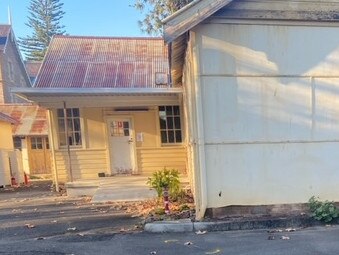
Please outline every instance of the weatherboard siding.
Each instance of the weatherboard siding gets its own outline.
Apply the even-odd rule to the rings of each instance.
[[[74,180],[83,179],[89,179],[98,178],[98,173],[105,172],[106,174],[108,165],[107,160],[107,153],[105,149],[99,150],[95,150],[87,149],[85,150],[72,150],[71,153],[72,171]],[[70,181],[67,178],[67,172],[69,169],[69,165],[68,154],[66,150],[56,150],[55,153],[55,159],[58,175],[59,181],[63,182]]]
[[[145,175],[149,175],[156,171],[161,170],[165,167],[168,169],[178,169],[181,173],[186,174],[187,172],[187,155],[185,147],[162,147],[160,148],[147,148],[137,149],[137,155],[139,171],[140,173]]]

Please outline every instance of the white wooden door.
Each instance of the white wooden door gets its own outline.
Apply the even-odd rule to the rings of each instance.
[[[108,120],[108,129],[110,149],[110,156],[111,168],[112,174],[130,174],[135,172],[135,152],[133,134],[131,124],[131,119],[127,118],[113,118]]]

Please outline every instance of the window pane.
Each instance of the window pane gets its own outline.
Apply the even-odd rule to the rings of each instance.
[[[166,129],[166,120],[160,119],[160,129]]]
[[[168,142],[167,139],[167,132],[165,131],[161,131],[161,142],[163,143],[167,143]]]
[[[35,140],[34,138],[31,138],[31,149],[37,149],[36,145]]]
[[[177,143],[181,143],[182,142],[182,138],[181,131],[175,131],[176,141]]]
[[[170,129],[174,129],[173,117],[172,119],[172,117],[168,117],[167,120],[167,128]]]
[[[78,132],[77,131],[74,135],[75,139],[75,145],[81,145],[81,134]]]
[[[174,115],[176,115],[180,116],[180,111],[179,106],[174,106],[173,109],[174,111]]]
[[[170,143],[174,143],[175,142],[174,131],[168,131],[168,142]]]
[[[72,133],[70,132],[74,131],[73,128],[73,124],[72,119],[69,119],[68,117],[67,121],[68,133]]]
[[[64,114],[63,109],[58,109],[57,111],[57,115],[60,119],[60,117],[64,117]]]
[[[72,109],[66,109],[67,118],[68,117],[72,117]]]
[[[22,148],[21,142],[21,138],[19,137],[15,137],[13,138],[14,148],[17,149],[21,150]]]
[[[42,138],[41,137],[37,137],[36,140],[36,148],[39,149],[43,149]]]
[[[61,132],[60,131],[59,136],[60,146],[66,146],[67,145],[66,142],[66,137],[65,133]]]
[[[166,114],[169,115],[173,115],[173,107],[171,106],[166,106]]]
[[[76,118],[78,119],[74,119],[74,131],[76,131],[80,132],[80,119]]]
[[[45,140],[46,145],[46,149],[50,149],[49,146],[49,141],[47,137]]]
[[[175,129],[181,129],[180,117],[174,117],[175,127]]]
[[[58,122],[58,126],[59,132],[65,132],[65,128],[64,121],[63,119],[59,119]]]
[[[159,111],[165,111],[165,107],[163,106],[159,106]]]
[[[129,136],[129,129],[124,129],[124,136]]]
[[[128,129],[129,127],[129,122],[125,122],[127,121],[123,122],[123,128]]]
[[[80,112],[78,108],[74,108],[72,109],[73,111],[73,117],[80,117]]]

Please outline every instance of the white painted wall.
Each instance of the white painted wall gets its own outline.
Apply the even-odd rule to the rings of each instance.
[[[0,150],[0,186],[4,186],[11,185],[11,176],[10,171],[9,158],[7,150]]]
[[[339,31],[339,27],[266,25],[204,24],[194,29],[199,51],[195,56],[200,65],[197,71],[200,81],[192,85],[201,88],[202,95],[203,123],[207,178],[207,207],[221,207],[229,205],[250,205],[296,203],[305,202],[313,195],[319,196],[323,199],[339,200]]]

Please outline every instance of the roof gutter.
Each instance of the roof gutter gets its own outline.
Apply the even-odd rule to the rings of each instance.
[[[203,0],[196,0],[188,4],[182,8],[175,12],[171,15],[162,20],[162,22],[163,24],[168,22],[180,15],[180,14],[184,12],[188,9],[194,6]]]
[[[75,95],[84,94],[88,95],[93,94],[107,95],[114,94],[143,94],[148,93],[155,94],[162,93],[166,94],[181,93],[183,92],[182,88],[146,88],[142,89],[138,88],[11,88],[11,92],[19,94],[49,94],[53,93],[54,94],[62,94]]]

